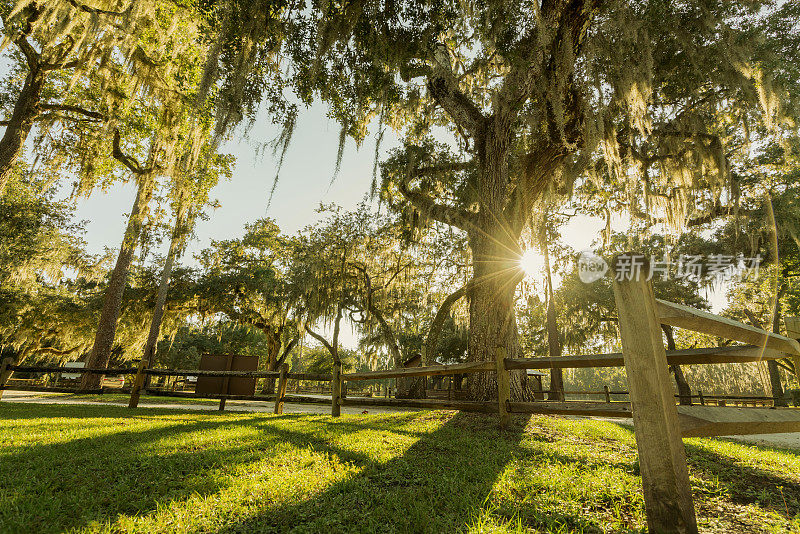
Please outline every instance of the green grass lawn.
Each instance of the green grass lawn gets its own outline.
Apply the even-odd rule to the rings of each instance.
[[[644,532],[645,518],[632,431],[612,423],[542,417],[520,418],[514,431],[499,433],[494,418],[448,412],[418,412],[393,415],[341,416],[244,414],[143,409],[134,412],[115,406],[38,405],[0,402],[0,532],[98,531],[103,532],[366,532]],[[704,532],[800,532],[800,458],[796,452],[766,449],[724,441],[694,439],[686,441],[698,517]]]

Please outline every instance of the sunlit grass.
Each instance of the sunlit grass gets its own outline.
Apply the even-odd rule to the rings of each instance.
[[[83,394],[59,393],[51,393],[31,393],[31,395],[45,399],[53,399],[67,401],[85,401],[106,403],[121,404],[127,405],[130,399],[130,395],[125,393]],[[188,398],[148,395],[142,395],[140,399],[140,405],[218,405],[220,400],[199,398]],[[238,401],[227,401],[231,406],[235,406]],[[266,402],[264,406],[269,406]]]
[[[114,406],[32,405],[0,403],[0,532],[458,532],[645,532],[645,519],[635,444],[631,431],[613,423],[543,417],[519,420],[515,431],[500,433],[493,418],[445,412],[420,412],[391,415],[344,416],[243,414],[143,409],[133,412]],[[800,459],[795,452],[767,449],[724,441],[695,439],[686,441],[695,499],[702,530],[709,532],[790,532],[800,530]]]

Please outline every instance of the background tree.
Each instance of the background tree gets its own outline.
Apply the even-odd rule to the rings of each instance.
[[[292,246],[292,239],[281,234],[277,225],[272,219],[262,219],[245,226],[245,233],[242,238],[211,242],[211,247],[202,251],[198,258],[202,267],[202,274],[198,282],[199,311],[204,315],[219,313],[239,324],[259,329],[268,341],[265,365],[267,370],[275,370],[283,363],[300,338],[296,315],[296,305],[290,291],[287,273]],[[274,381],[268,379],[266,389],[270,389]]]
[[[115,266],[111,273],[92,351],[87,361],[89,367],[103,367],[107,365],[116,330],[116,325],[128,273],[147,212],[159,176],[175,177],[202,169],[199,159],[212,134],[211,123],[198,113],[198,105],[203,100],[198,94],[201,83],[203,50],[198,44],[200,38],[197,14],[190,9],[174,5],[154,6],[153,28],[149,32],[139,31],[137,48],[126,66],[132,75],[124,78],[130,81],[123,88],[129,101],[128,112],[138,112],[139,121],[126,120],[125,145],[119,128],[115,127],[111,138],[113,158],[133,176],[138,188]],[[84,374],[81,385],[84,390],[98,386],[100,375]],[[143,130],[152,132],[149,142],[137,143]],[[159,64],[168,65],[165,73],[154,71]],[[199,176],[212,176],[200,170]]]

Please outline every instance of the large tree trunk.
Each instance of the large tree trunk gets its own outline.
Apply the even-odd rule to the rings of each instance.
[[[29,60],[29,71],[17,100],[3,136],[0,140],[0,195],[2,195],[11,176],[15,163],[23,150],[25,142],[40,111],[38,107],[41,99],[41,94],[45,81],[45,73],[39,68],[38,61],[32,64]]]
[[[140,176],[138,191],[131,212],[115,266],[112,272],[104,298],[104,302],[93,347],[87,362],[87,367],[94,368],[105,368],[108,364],[113,344],[124,291],[132,259],[153,192],[155,174],[151,171]],[[96,389],[101,385],[102,376],[95,374],[84,374],[81,383],[81,389]]]
[[[516,286],[520,279],[517,262],[509,257],[508,244],[501,244],[500,239],[489,237],[494,236],[502,238],[502,233],[494,230],[486,236],[471,236],[470,242],[473,255],[474,274],[468,292],[469,298],[469,332],[468,345],[469,361],[494,361],[497,347],[504,347],[508,358],[517,358],[521,352],[517,336],[514,300]],[[470,400],[495,400],[497,393],[496,377],[494,373],[475,373],[467,375],[467,386]],[[528,399],[526,371],[511,371],[511,394],[513,399]]]
[[[468,289],[470,322],[468,343],[469,361],[494,361],[497,347],[504,347],[508,358],[518,358],[521,352],[518,340],[514,301],[516,287],[523,277],[519,263],[520,251],[519,240],[525,221],[508,221],[504,212],[508,198],[508,160],[511,126],[497,114],[488,124],[480,139],[476,140],[479,166],[479,188],[480,210],[474,220],[475,227],[468,230],[473,267],[473,278]],[[497,386],[495,373],[475,373],[466,377],[470,400],[497,400]],[[524,370],[510,372],[511,398],[526,401],[530,396],[527,386],[527,376]]]
[[[469,309],[470,323],[468,345],[469,361],[494,361],[496,347],[504,347],[508,358],[518,358],[521,351],[518,340],[514,305],[515,281],[509,278],[504,268],[498,268],[493,262],[479,259],[488,255],[475,254],[481,247],[473,247],[476,259],[474,263],[474,277],[469,291],[470,297]],[[495,400],[497,393],[496,376],[492,373],[474,373],[467,376],[467,386],[470,400]],[[524,399],[528,398],[525,371],[511,371],[511,394],[513,399]]]

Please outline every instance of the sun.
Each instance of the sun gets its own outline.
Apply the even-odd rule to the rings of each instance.
[[[531,248],[524,252],[520,257],[519,262],[520,267],[525,273],[529,277],[540,275],[544,267],[544,259],[537,251]]]

